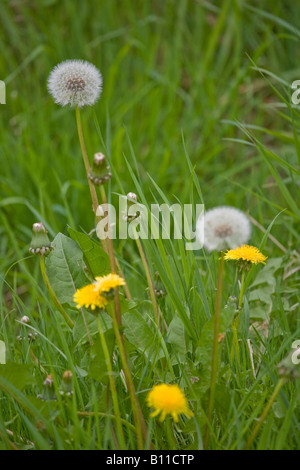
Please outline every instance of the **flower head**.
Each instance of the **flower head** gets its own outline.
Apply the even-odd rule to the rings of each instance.
[[[160,420],[161,421],[165,420],[166,415],[170,414],[176,423],[178,420],[178,415],[183,414],[188,417],[192,417],[193,415],[192,411],[189,409],[187,401],[183,392],[178,385],[166,384],[160,384],[154,386],[147,396],[147,406],[154,408],[154,410],[150,417],[154,417],[161,413]]]
[[[96,277],[96,280],[95,285],[97,290],[100,294],[104,295],[115,289],[117,287],[124,285],[125,283],[124,279],[114,273],[113,273],[108,274],[108,275],[100,277]]]
[[[86,61],[80,60],[67,60],[55,66],[48,79],[48,91],[53,97],[56,103],[62,106],[65,106],[69,104],[73,107],[76,106],[80,107],[93,105],[98,99],[102,90],[102,76],[98,69],[92,64]]]
[[[230,248],[235,248],[243,244],[248,242],[251,234],[251,226],[248,218],[241,210],[228,206],[220,206],[207,211],[198,218],[196,228],[198,241],[206,248],[210,251],[215,250],[219,251]]]
[[[108,303],[106,299],[100,295],[99,291],[94,283],[92,283],[77,290],[74,296],[74,301],[76,304],[77,308],[85,307],[94,310],[97,308],[103,309]]]
[[[263,263],[264,265],[267,258],[267,257],[264,256],[257,247],[246,245],[244,245],[237,248],[230,250],[229,250],[225,253],[224,258],[226,260],[231,260],[242,261],[254,264]]]
[[[40,256],[47,256],[53,248],[50,241],[48,237],[48,233],[43,223],[42,222],[38,222],[33,224],[32,231],[32,237],[31,244],[29,249],[30,253]]]

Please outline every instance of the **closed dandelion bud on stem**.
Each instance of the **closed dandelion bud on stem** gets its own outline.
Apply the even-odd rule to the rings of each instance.
[[[31,243],[29,250],[32,254],[39,256],[47,256],[53,248],[52,249],[51,243],[48,237],[48,233],[43,223],[39,222],[33,224],[32,233],[33,233]]]
[[[124,213],[123,218],[125,220],[128,222],[130,222],[136,219],[140,216],[140,211],[138,210],[134,213],[132,213],[132,210],[128,210],[127,213]],[[127,197],[127,199],[128,209],[136,204],[137,204],[138,199],[137,195],[133,192],[129,192],[126,197]]]
[[[110,171],[110,166],[108,165],[107,164],[105,155],[101,153],[96,153],[95,155],[94,153],[93,163],[88,176],[94,185],[99,186],[104,184],[109,181],[109,180],[112,176],[112,173]]]
[[[62,378],[61,389],[61,394],[64,395],[70,396],[73,392],[72,377],[72,372],[68,370],[66,371],[65,371]]]
[[[43,390],[42,394],[37,397],[40,398],[43,400],[56,400],[57,396],[56,398],[54,387],[54,383],[52,374],[49,374],[46,378],[43,383]]]
[[[279,363],[277,367],[278,375],[285,380],[295,380],[299,375],[299,364],[294,362],[293,361],[294,353],[292,353],[289,355]]]

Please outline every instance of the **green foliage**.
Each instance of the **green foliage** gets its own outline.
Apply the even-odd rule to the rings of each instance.
[[[89,158],[99,150],[107,155],[113,176],[106,188],[108,201],[117,205],[117,196],[133,190],[148,208],[152,203],[205,204],[205,208],[230,204],[248,213],[254,225],[250,243],[260,248],[268,258],[266,266],[254,266],[249,273],[238,335],[239,357],[233,347],[232,322],[236,315],[240,273],[228,263],[225,268],[220,331],[226,335],[219,344],[217,383],[209,449],[242,449],[277,384],[277,364],[290,353],[293,341],[300,338],[299,279],[300,214],[299,193],[300,158],[299,131],[299,107],[291,103],[291,83],[299,77],[300,2],[262,0],[248,1],[143,0],[71,1],[43,0],[32,3],[0,1],[1,33],[0,79],[7,83],[7,104],[0,107],[0,448],[48,450],[115,449],[115,412],[107,386],[108,376],[95,316],[85,309],[76,310],[73,301],[74,290],[111,271],[108,257],[94,233],[95,225],[83,161],[80,153],[73,110],[56,106],[47,92],[46,82],[51,69],[60,61],[74,57],[89,60],[101,69],[104,82],[102,97],[93,109],[83,109],[82,120]],[[120,289],[123,336],[137,393],[154,448],[169,449],[165,425],[151,419],[144,398],[155,383],[178,383],[183,388],[195,417],[189,420],[182,416],[173,428],[177,449],[202,449],[206,425],[212,348],[218,254],[185,250],[185,240],[142,240],[152,278],[157,275],[165,296],[159,297],[160,327],[155,324],[144,268],[134,240],[114,240],[114,248],[132,297],[130,301]],[[271,450],[300,449],[299,416],[300,379],[285,384],[275,401],[252,447]],[[136,448],[133,414],[110,315],[103,312],[102,319],[113,368],[126,442],[130,450]],[[42,283],[38,260],[28,253],[32,224],[38,221],[45,223],[54,248],[46,259],[47,274],[55,294],[74,322],[74,329],[66,324]],[[55,400],[43,400],[44,380],[52,374]],[[62,377],[66,369],[72,373],[71,394],[62,393]],[[19,323],[25,314],[31,323]]]

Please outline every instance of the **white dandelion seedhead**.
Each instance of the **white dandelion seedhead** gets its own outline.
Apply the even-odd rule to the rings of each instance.
[[[100,71],[92,64],[86,61],[80,60],[67,60],[55,66],[48,79],[48,91],[53,97],[56,103],[62,106],[68,105],[81,107],[93,105],[98,99],[102,90],[102,77]]]
[[[251,233],[251,225],[249,219],[241,210],[228,206],[220,206],[207,211],[198,218],[196,229],[197,237],[202,246],[204,246],[209,251],[215,250],[220,251],[226,249],[233,249],[246,243],[249,241]]]

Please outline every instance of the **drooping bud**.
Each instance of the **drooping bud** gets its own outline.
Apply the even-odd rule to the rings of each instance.
[[[88,176],[92,183],[97,186],[102,185],[107,182],[108,182],[112,175],[110,171],[110,166],[108,165],[107,164],[105,155],[101,153],[95,153],[94,156],[92,167]]]
[[[48,233],[43,223],[39,222],[38,223],[34,223],[33,226],[32,230],[33,234],[29,251],[33,254],[40,256],[47,256],[53,248],[52,249],[51,243],[48,237]]]

